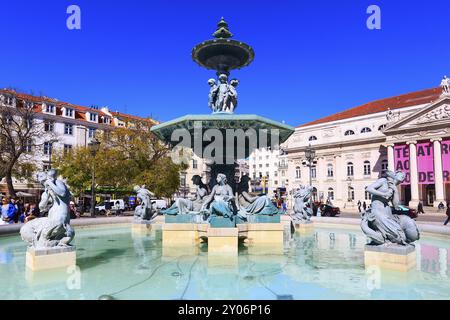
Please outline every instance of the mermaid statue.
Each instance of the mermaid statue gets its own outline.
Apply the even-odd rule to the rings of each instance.
[[[398,189],[398,185],[402,183],[405,178],[405,174],[399,171],[395,172],[387,171],[385,175],[372,184],[367,187],[366,191],[372,195],[372,201],[371,208],[363,214],[361,224],[362,231],[365,233],[369,240],[369,245],[387,245],[391,244],[406,245],[410,244],[420,238],[420,234],[415,221],[405,214],[393,214],[401,211],[399,207],[400,203],[400,199]]]
[[[196,214],[200,212],[205,198],[208,194],[208,190],[206,185],[202,181],[201,177],[199,175],[195,175],[191,178],[193,183],[196,187],[196,193],[194,197],[190,199],[178,198],[175,201],[173,205],[169,208],[161,211],[161,213],[168,215]]]
[[[272,215],[281,214],[277,207],[273,204],[269,197],[265,195],[261,196],[251,196],[249,193],[249,184],[250,178],[245,174],[241,179],[237,189],[238,196],[237,197],[238,211],[238,215],[240,218],[247,219],[248,216],[257,214],[262,215]]]
[[[201,211],[205,216],[223,216],[224,218],[228,218],[233,219],[233,218],[237,211],[235,200],[232,189],[230,185],[228,185],[227,178],[225,174],[219,173],[216,178],[217,184],[213,188],[211,193],[207,199],[204,202],[202,206]]]
[[[308,205],[310,201],[311,195],[313,190],[312,186],[305,186],[301,185],[294,193],[294,210],[293,221],[298,222],[306,223],[310,222],[312,214],[312,208]]]

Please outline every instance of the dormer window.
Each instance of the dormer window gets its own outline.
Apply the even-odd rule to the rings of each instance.
[[[346,136],[356,135],[354,134],[356,133],[352,130],[348,130],[343,134]]]
[[[368,127],[364,127],[361,131],[361,133],[368,133],[373,131]]]
[[[65,117],[74,118],[74,109],[69,108],[65,108],[65,109],[64,113]]]
[[[7,95],[0,95],[0,103],[7,106],[14,106],[15,102],[15,100],[13,96]]]
[[[308,140],[311,141],[317,141],[318,140],[316,136],[312,135],[314,136],[310,136]]]
[[[94,122],[98,122],[98,115],[95,113],[89,113],[89,121]]]
[[[108,117],[102,117],[104,125],[105,124],[110,124],[111,123],[111,119]]]
[[[56,111],[56,107],[54,105],[50,104],[46,104],[45,107],[44,111],[46,112],[44,113],[55,114]]]
[[[30,109],[32,109],[34,105],[33,103],[28,101],[24,101],[25,108]]]

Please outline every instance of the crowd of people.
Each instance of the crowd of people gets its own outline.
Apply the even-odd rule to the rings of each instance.
[[[24,202],[19,198],[13,198],[3,197],[1,201],[1,214],[0,225],[21,223],[25,223],[41,216],[41,212],[40,213],[39,206],[34,202]],[[71,219],[78,218],[80,215],[75,206],[74,202],[70,202],[71,215]]]

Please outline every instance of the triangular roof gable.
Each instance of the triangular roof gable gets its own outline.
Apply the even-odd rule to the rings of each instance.
[[[383,132],[383,133],[387,134],[391,132],[395,132],[404,130],[419,129],[425,126],[438,126],[444,124],[448,125],[450,122],[450,96],[443,96],[428,105],[420,110],[388,126]]]

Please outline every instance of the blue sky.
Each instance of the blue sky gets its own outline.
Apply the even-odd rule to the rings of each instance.
[[[3,36],[0,54],[0,87],[13,87],[26,92],[32,92],[87,106],[91,105],[108,106],[113,110],[144,116],[151,115],[162,122],[186,114],[210,113],[207,103],[208,86],[206,81],[215,74],[198,66],[191,60],[191,50],[193,46],[211,37],[221,16],[225,16],[236,39],[248,42],[256,52],[253,65],[231,74],[240,80],[238,113],[255,113],[294,125],[298,125],[372,100],[437,86],[444,74],[450,74],[450,29],[448,20],[450,9],[449,0],[410,1],[404,0],[374,0],[370,1],[350,0],[211,1],[75,0],[68,1],[32,0],[1,1],[0,29]],[[81,7],[81,30],[67,30],[66,25],[66,9],[71,3]],[[381,7],[381,30],[369,30],[366,26],[367,6],[375,4]]]

